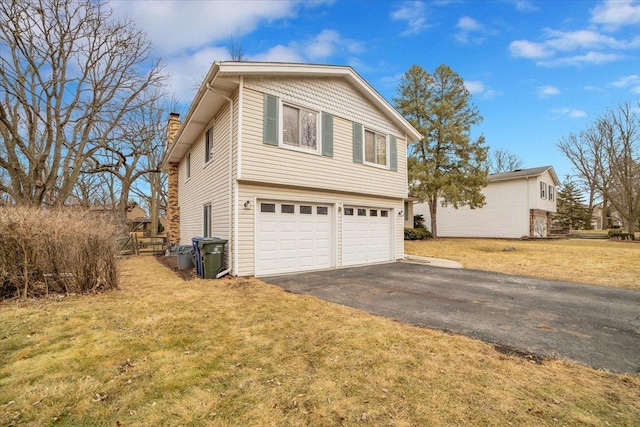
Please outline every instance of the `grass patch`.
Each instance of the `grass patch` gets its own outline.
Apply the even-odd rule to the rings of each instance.
[[[533,361],[468,338],[411,326],[305,296],[295,295],[253,279],[198,280],[182,281],[154,259],[146,257],[121,261],[121,289],[103,294],[11,303],[0,306],[0,361],[0,425],[222,425],[226,426],[267,425],[393,425],[397,426],[438,425],[635,425],[640,417],[640,376],[614,374],[562,361]]]
[[[640,290],[640,244],[620,241],[567,239],[559,240],[535,240],[463,239],[440,238],[432,241],[415,241],[405,242],[405,252],[408,254],[449,259],[462,263],[465,268],[499,272],[548,279]],[[514,247],[514,251],[504,251],[508,247]]]

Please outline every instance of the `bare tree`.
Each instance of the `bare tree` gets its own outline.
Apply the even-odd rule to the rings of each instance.
[[[572,134],[560,140],[558,147],[567,157],[587,184],[600,194],[604,201],[612,206],[621,216],[629,233],[633,233],[640,214],[640,117],[628,102],[609,110],[589,128],[578,135]]]
[[[516,154],[504,149],[497,149],[495,150],[489,150],[488,165],[489,173],[493,174],[494,173],[509,172],[518,169],[522,169],[524,166],[524,161]]]
[[[242,48],[241,42],[236,42],[235,38],[233,36],[230,40],[229,44],[229,48],[228,48],[231,58],[232,61],[245,61],[247,60]]]
[[[0,157],[0,169],[8,175],[8,180],[0,183],[0,192],[7,192],[16,203],[29,205],[64,204],[72,194],[86,161],[113,142],[114,130],[120,128],[126,116],[152,100],[148,95],[154,87],[160,86],[165,78],[158,61],[150,59],[150,43],[144,33],[136,29],[131,21],[115,21],[105,3],[93,0],[13,0],[0,3],[0,135],[6,156]]]

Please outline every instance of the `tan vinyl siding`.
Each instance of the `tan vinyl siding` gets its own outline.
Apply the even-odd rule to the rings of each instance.
[[[303,186],[326,190],[336,190],[398,198],[405,198],[407,193],[406,172],[406,137],[358,92],[342,80],[295,79],[288,81],[259,81],[247,79],[244,94],[242,157],[242,179],[273,184]],[[262,132],[263,126],[263,95],[257,88],[279,96],[284,100],[318,111],[328,112],[334,116],[334,153],[332,158],[316,154],[263,144]],[[354,120],[373,130],[395,135],[397,139],[398,170],[394,171],[353,162],[352,145],[352,124]]]
[[[342,264],[342,216],[335,207],[345,205],[357,205],[369,207],[390,209],[393,223],[395,259],[402,259],[404,248],[403,216],[398,215],[399,211],[403,209],[403,199],[390,199],[362,196],[351,196],[342,194],[282,187],[272,187],[249,184],[239,184],[238,212],[239,224],[238,244],[239,256],[237,271],[239,276],[255,275],[254,263],[255,259],[255,217],[259,208],[256,204],[256,200],[276,200],[298,202],[326,203],[333,205],[335,232],[333,244],[335,248],[335,265],[340,268]],[[251,209],[244,209],[243,205],[245,201],[250,201]]]
[[[180,245],[190,245],[192,237],[202,236],[203,212],[203,206],[209,202],[212,207],[212,236],[230,240],[231,236],[229,231],[231,214],[230,209],[231,204],[229,190],[229,159],[231,146],[230,141],[230,108],[228,103],[220,111],[209,125],[213,124],[213,159],[205,165],[204,158],[205,133],[208,126],[191,147],[191,177],[185,181],[185,175],[181,173],[179,196],[179,202],[181,209],[181,216]],[[232,241],[226,247],[227,253],[225,259],[228,260]],[[181,163],[181,171],[184,171],[184,158]]]

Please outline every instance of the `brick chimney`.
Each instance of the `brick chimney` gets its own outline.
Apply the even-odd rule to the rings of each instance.
[[[179,162],[168,162],[168,200],[167,213],[169,225],[169,243],[171,247],[180,244],[180,214],[178,186],[179,180]],[[178,113],[170,113],[168,121],[167,150],[171,149],[181,124]]]

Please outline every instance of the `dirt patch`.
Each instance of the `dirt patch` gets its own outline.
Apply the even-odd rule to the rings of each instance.
[[[509,356],[513,356],[521,358],[536,364],[541,365],[547,360],[549,360],[549,358],[527,352],[525,352],[509,346],[501,344],[495,344],[494,349],[503,354]]]
[[[191,280],[199,278],[198,277],[195,267],[190,268],[185,270],[178,270],[177,263],[177,256],[166,256],[162,255],[156,257],[158,261],[171,270],[179,277],[186,281]]]

